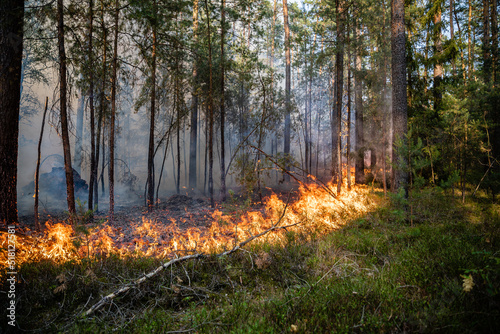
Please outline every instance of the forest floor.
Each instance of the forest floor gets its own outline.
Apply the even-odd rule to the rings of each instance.
[[[160,266],[166,260],[150,256],[120,256],[111,254],[80,261],[57,263],[50,261],[26,262],[18,270],[16,328],[12,328],[2,319],[0,328],[13,332],[24,330],[43,333],[56,332],[79,333],[115,332],[124,333],[297,333],[426,332],[496,333],[500,325],[500,205],[485,197],[468,198],[464,205],[459,199],[436,188],[414,192],[408,204],[398,196],[385,199],[381,190],[373,189],[368,195],[375,207],[363,215],[346,219],[346,223],[333,230],[301,231],[289,230],[280,243],[270,243],[264,240],[248,244],[244,250],[227,256],[208,255],[172,266],[160,274],[131,289],[88,317],[78,316],[99,299]],[[207,226],[214,212],[206,201],[180,196],[173,196],[147,217],[160,222],[178,220],[180,227]],[[246,210],[264,210],[262,205],[245,203],[243,198],[233,198],[230,203],[218,209],[228,215],[241,215]],[[140,209],[117,213],[117,221],[143,220],[144,214]],[[4,311],[8,306],[3,300],[0,305]],[[7,284],[3,281],[2,291],[7,291]]]

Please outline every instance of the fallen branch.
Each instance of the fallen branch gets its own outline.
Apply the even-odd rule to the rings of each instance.
[[[198,259],[208,256],[205,254],[201,253],[197,253],[173,259],[163,264],[154,270],[146,274],[142,277],[106,296],[101,298],[101,300],[95,304],[89,309],[82,314],[82,316],[88,316],[98,310],[118,296],[126,292],[132,288],[155,276],[164,269],[166,269],[177,263],[193,259]],[[226,256],[235,252],[250,242],[272,231],[279,229],[285,229],[300,224],[300,222],[284,226],[278,226],[283,219],[288,206],[288,203],[287,203],[280,218],[273,226],[266,230],[249,238],[233,247],[232,249],[216,255],[217,257]]]

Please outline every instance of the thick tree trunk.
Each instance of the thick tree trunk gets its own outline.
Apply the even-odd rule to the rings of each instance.
[[[114,22],[115,26],[114,37],[114,49],[113,53],[112,70],[111,103],[111,116],[110,125],[109,148],[109,165],[108,169],[109,175],[109,220],[113,222],[114,216],[114,169],[115,129],[116,107],[117,74],[118,43],[119,5],[118,0],[115,0],[115,5]]]
[[[364,145],[363,110],[362,95],[361,70],[362,68],[360,52],[358,49],[356,52],[355,65],[356,68],[354,77],[355,81],[355,102],[355,109],[356,113],[355,116],[356,148],[355,179],[355,184],[361,184],[365,183],[364,168]],[[356,25],[355,29],[357,38],[360,38],[359,29]]]
[[[197,187],[197,151],[198,117],[198,102],[197,85],[198,87],[197,78],[197,73],[198,59],[196,54],[193,62],[192,77],[193,83],[192,94],[191,117],[190,140],[189,172],[189,188],[194,189]],[[193,6],[193,33],[194,43],[196,44],[198,40],[198,0],[195,0]]]
[[[88,48],[88,65],[89,95],[90,121],[91,152],[90,153],[90,175],[89,186],[88,209],[93,211],[94,207],[94,189],[96,182],[96,158],[95,125],[94,93],[94,73],[92,68],[93,60],[93,0],[89,0],[89,25]]]
[[[64,33],[63,0],[57,0],[58,26],[58,44],[59,56],[60,106],[61,133],[63,145],[66,180],[67,192],[67,198],[68,210],[71,216],[75,214],[75,207],[74,186],[73,171],[71,161],[70,141],[68,127],[67,104],[67,69],[65,47],[64,43],[65,41]]]
[[[285,41],[285,55],[286,59],[285,78],[285,113],[284,136],[284,152],[285,156],[290,155],[291,126],[291,54],[290,50],[291,46],[290,37],[290,30],[288,20],[288,7],[287,0],[283,0],[283,15],[284,19]],[[284,178],[285,181],[289,181],[289,175],[285,173]],[[285,168],[289,171],[290,166],[286,162]]]
[[[103,129],[105,105],[106,101],[106,92],[107,70],[107,54],[106,50],[107,40],[107,29],[104,23],[104,4],[102,0],[101,1],[101,25],[103,32],[103,42],[102,73],[101,82],[100,103],[99,108],[97,130],[97,134],[95,142],[96,143],[95,158],[94,183],[94,202],[96,211],[98,210],[99,196],[98,187],[99,179],[98,175],[100,154],[101,148],[101,136],[104,140],[104,131]],[[103,170],[105,165],[104,156],[102,162]],[[102,151],[104,154],[104,142],[103,140]]]
[[[406,198],[408,195],[408,161],[404,152],[396,149],[396,141],[400,140],[405,141],[408,129],[407,118],[407,98],[406,91],[407,85],[406,68],[405,45],[404,4],[404,0],[392,0],[391,37],[392,63],[392,101],[393,133],[393,158],[392,160],[395,165],[393,169],[394,190],[398,191],[403,188]]]
[[[441,84],[443,76],[443,67],[439,58],[442,52],[442,36],[441,32],[442,16],[441,5],[438,5],[438,8],[433,18],[434,22],[434,56],[439,57],[435,60],[434,67],[433,75],[434,85],[433,89],[434,101],[434,111],[437,113],[441,106],[442,96],[441,88]]]
[[[208,176],[208,184],[211,207],[215,207],[214,196],[213,173],[213,128],[214,124],[213,99],[213,76],[212,53],[211,38],[210,13],[208,5],[208,0],[205,0],[205,5],[207,17],[207,25],[208,33],[207,31],[208,43],[208,54],[209,76],[209,85],[208,108],[208,123],[209,121],[208,130],[208,160],[209,165]]]
[[[0,116],[0,213],[0,223],[10,224],[18,222],[17,203],[17,170],[20,98],[23,40],[24,0],[5,0],[0,3]]]
[[[151,99],[150,122],[149,137],[148,160],[147,184],[148,186],[147,199],[146,204],[147,202],[148,211],[152,211],[154,206],[154,177],[153,173],[154,163],[154,132],[155,128],[156,92],[156,51],[157,45],[156,22],[152,26],[152,33],[153,41],[152,48],[151,81]],[[153,1],[154,13],[156,13],[156,1],[157,0]]]

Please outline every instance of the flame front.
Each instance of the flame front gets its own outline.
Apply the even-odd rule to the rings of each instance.
[[[349,191],[345,191],[338,197],[332,196],[334,186],[330,184],[324,187],[314,184],[300,187],[297,199],[287,203],[274,194],[267,198],[262,211],[246,211],[237,220],[217,209],[212,212],[209,225],[200,227],[179,227],[189,222],[182,218],[178,221],[169,217],[169,223],[143,217],[141,222],[131,222],[128,231],[123,231],[123,227],[113,226],[106,222],[83,233],[76,233],[71,224],[46,222],[47,229],[42,233],[16,239],[16,265],[29,261],[50,260],[59,263],[71,260],[78,261],[85,257],[105,256],[114,253],[120,256],[151,256],[163,258],[179,252],[198,252],[207,253],[231,248],[238,243],[270,228],[279,222],[279,226],[293,225],[286,230],[306,233],[314,231],[325,233],[341,226],[346,222],[366,213],[376,205],[370,196],[368,187],[356,185]],[[8,235],[2,231],[0,238],[2,249],[0,256],[2,269],[6,268]],[[281,242],[286,231],[278,230],[265,236],[265,242],[276,243]]]

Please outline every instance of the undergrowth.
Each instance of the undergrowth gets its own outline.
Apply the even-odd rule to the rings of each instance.
[[[25,263],[19,270],[19,281],[17,285],[17,329],[41,332],[95,333],[99,332],[144,333],[192,332],[203,333],[275,333],[428,332],[493,333],[500,327],[500,206],[481,197],[462,205],[459,200],[434,189],[425,189],[413,195],[411,216],[392,201],[383,201],[379,208],[331,233],[306,236],[290,231],[283,245],[251,244],[244,250],[225,257],[211,256],[177,265],[118,298],[89,318],[78,317],[102,296],[161,265],[161,260],[149,258],[122,258],[108,256],[76,263],[54,264],[50,262]],[[6,310],[7,303],[2,301],[1,309]],[[2,328],[7,329],[6,321],[2,321]]]

